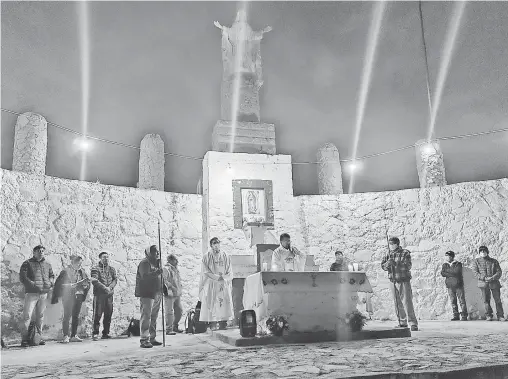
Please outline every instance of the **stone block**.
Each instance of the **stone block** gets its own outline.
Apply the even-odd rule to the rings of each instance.
[[[214,151],[258,154],[268,154],[272,155],[276,154],[275,132],[275,128],[273,124],[250,122],[236,122],[233,131],[233,122],[221,120],[216,123],[213,131],[212,140],[212,148]],[[235,137],[232,139],[233,133]],[[233,143],[233,147],[230,145]]]

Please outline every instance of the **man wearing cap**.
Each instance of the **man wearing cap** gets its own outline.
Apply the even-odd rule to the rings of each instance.
[[[25,294],[21,327],[21,331],[22,339],[21,346],[25,347],[29,346],[28,335],[28,330],[33,313],[35,313],[35,320],[37,331],[41,335],[42,330],[44,315],[48,293],[54,284],[54,275],[51,264],[45,260],[44,255],[45,249],[41,244],[33,248],[33,257],[25,261],[21,266],[19,275],[20,281],[24,285]],[[42,339],[38,345],[44,345],[45,343]]]
[[[162,290],[161,275],[163,271],[159,257],[159,252],[157,246],[153,245],[145,250],[145,258],[141,260],[138,266],[136,278],[135,297],[140,298],[140,348],[150,348],[162,345],[162,343],[156,340],[156,323],[161,303]]]
[[[102,339],[109,339],[110,326],[113,310],[113,297],[114,289],[117,283],[117,276],[116,271],[113,267],[109,265],[109,256],[107,252],[102,252],[98,255],[100,260],[97,265],[92,267],[91,272],[91,276],[93,283],[93,292],[94,296],[93,303],[94,310],[93,333],[93,340],[97,342],[98,338],[101,318],[103,315],[103,326]]]
[[[182,333],[178,326],[182,316],[182,309],[181,300],[182,288],[179,270],[178,269],[178,260],[174,254],[170,254],[167,258],[167,264],[163,269],[163,275],[165,303],[166,327],[166,334],[170,335],[174,335],[177,333]]]
[[[381,266],[384,271],[388,271],[389,280],[394,284],[391,287],[398,311],[399,322],[401,327],[407,327],[408,321],[411,325],[411,331],[418,331],[418,322],[414,310],[412,290],[410,281],[412,277],[410,272],[412,265],[410,252],[400,246],[400,240],[396,237],[389,238],[389,251],[382,261]],[[406,310],[407,312],[407,321],[406,318]]]
[[[498,261],[490,257],[488,248],[485,246],[480,246],[478,252],[479,250],[480,257],[475,259],[473,267],[473,271],[478,281],[478,286],[481,290],[484,303],[487,322],[493,320],[493,311],[490,304],[491,296],[493,297],[496,305],[497,321],[506,321],[500,295],[500,291],[501,285],[499,280],[502,274],[502,272]]]
[[[217,329],[217,321],[219,325],[219,329],[224,330],[227,328],[227,321],[233,317],[232,293],[232,283],[233,275],[230,257],[225,253],[220,250],[220,243],[219,238],[215,237],[210,240],[211,250],[204,255],[202,259],[202,269],[199,293],[199,299],[201,302],[201,309],[199,321],[211,323],[213,329]]]
[[[442,266],[441,275],[446,278],[445,280],[445,284],[447,288],[450,299],[452,305],[453,317],[450,321],[459,321],[457,320],[467,321],[468,312],[467,311],[462,270],[462,263],[455,260],[455,253],[452,251],[446,251],[445,256],[447,261]],[[457,303],[457,299],[460,306],[460,319],[459,316],[459,311]]]

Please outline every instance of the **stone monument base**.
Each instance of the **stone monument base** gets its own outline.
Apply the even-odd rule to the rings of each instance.
[[[263,154],[276,155],[275,128],[274,124],[251,122],[237,122],[236,124],[233,149],[231,149],[231,139],[233,131],[232,126],[232,121],[219,120],[214,127],[212,138],[212,150],[220,152],[246,153],[253,154]]]
[[[411,337],[411,333],[409,328],[390,328],[385,325],[373,322],[373,325],[367,324],[364,330],[358,332],[342,334],[338,333],[322,331],[323,332],[301,333],[293,333],[279,337],[271,335],[259,336],[251,337],[247,338],[241,337],[239,329],[230,329],[219,331],[210,331],[212,338],[233,346],[242,347],[270,345],[297,344],[305,343],[334,342],[351,341],[377,339],[392,338],[404,338]]]

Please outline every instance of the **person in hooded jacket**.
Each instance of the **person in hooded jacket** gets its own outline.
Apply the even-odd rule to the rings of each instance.
[[[28,335],[28,329],[32,318],[34,315],[37,331],[41,335],[48,293],[53,287],[55,278],[51,264],[45,260],[44,256],[45,248],[41,244],[33,248],[33,257],[25,261],[21,266],[19,275],[20,281],[23,284],[25,293],[21,327],[21,333],[22,337],[21,346],[25,347],[29,346]],[[45,342],[41,339],[39,345],[45,345]]]
[[[139,263],[136,277],[135,296],[140,298],[140,348],[151,348],[154,346],[161,346],[160,342],[156,340],[156,323],[161,304],[162,290],[161,276],[163,271],[159,257],[159,252],[156,246],[154,244],[145,250],[145,258]]]
[[[467,321],[467,317],[468,315],[466,303],[463,277],[462,270],[462,263],[455,260],[455,253],[452,251],[446,251],[445,256],[447,261],[442,266],[441,275],[446,278],[445,282],[451,302],[453,314],[451,321],[459,321],[457,320]],[[457,299],[460,306],[460,314],[458,309]]]

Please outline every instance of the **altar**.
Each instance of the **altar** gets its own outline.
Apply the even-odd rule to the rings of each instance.
[[[243,305],[245,309],[255,310],[259,329],[266,329],[265,324],[268,317],[278,315],[286,315],[289,325],[289,333],[330,332],[337,332],[340,320],[345,318],[347,314],[356,310],[359,292],[373,293],[372,288],[365,272],[258,272],[246,278],[244,286]]]

